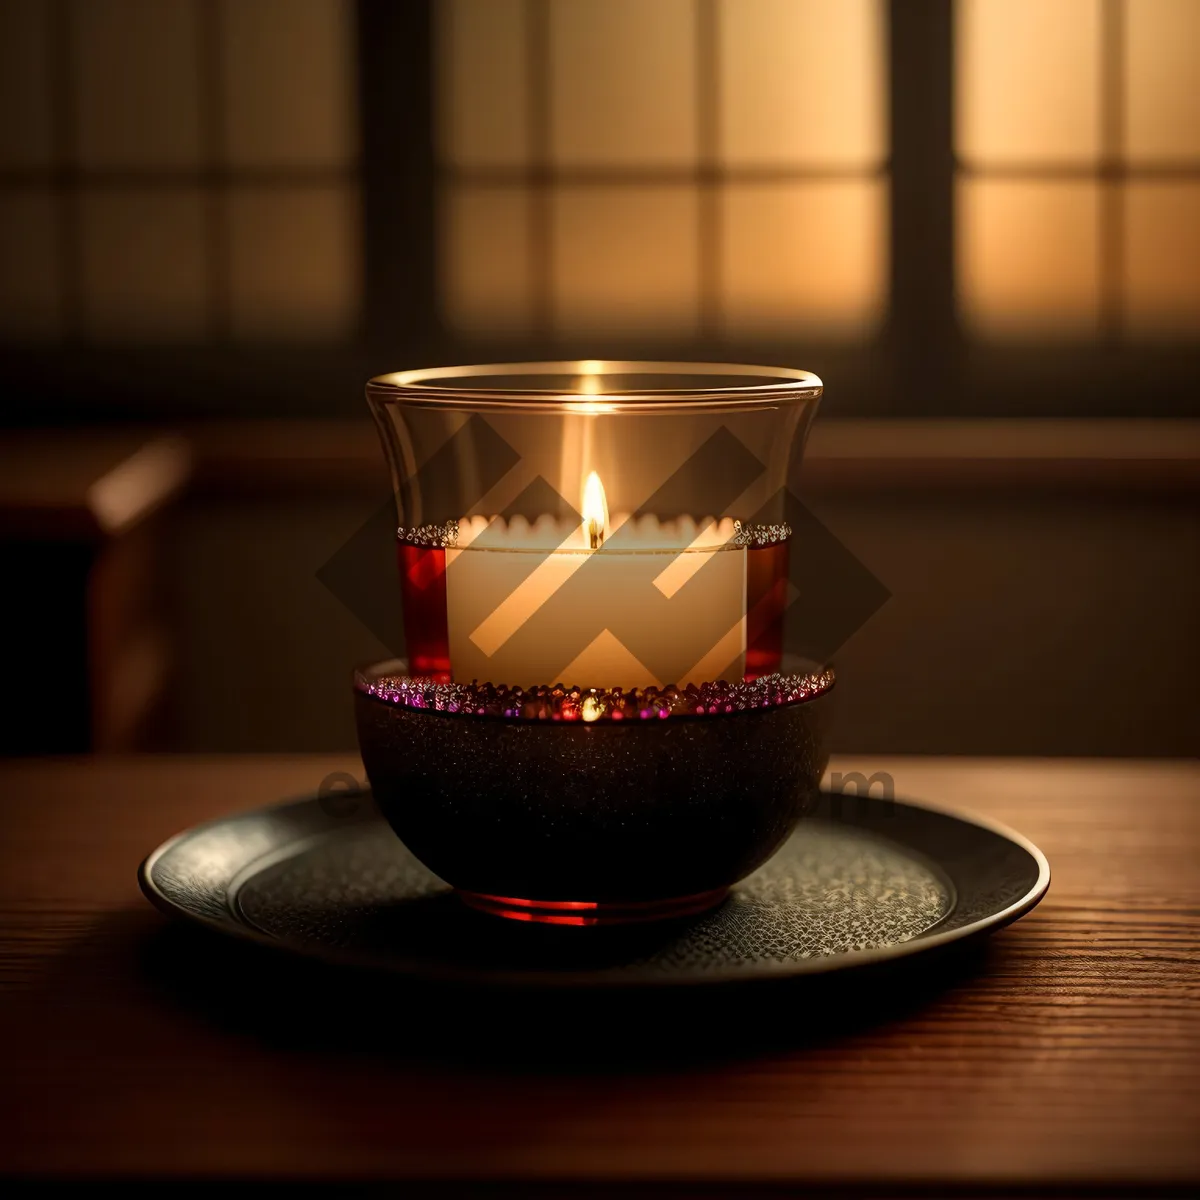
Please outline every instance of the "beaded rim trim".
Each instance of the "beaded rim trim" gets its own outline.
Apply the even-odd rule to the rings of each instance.
[[[775,524],[753,524],[735,521],[735,533],[731,543],[758,548],[763,548],[788,541],[792,535],[792,528],[786,522]]]
[[[581,689],[560,684],[523,689],[485,683],[440,683],[430,678],[390,675],[371,678],[357,672],[354,685],[358,691],[386,703],[413,710],[516,720],[583,722],[713,717],[796,704],[811,700],[831,690],[836,680],[832,667],[804,675],[776,673],[747,682],[731,683],[724,681],[677,687],[633,689]]]
[[[439,524],[429,524],[413,527],[400,526],[397,530],[397,537],[400,541],[419,546],[435,548],[446,548],[456,546],[459,534],[459,522],[455,518]]]
[[[457,545],[459,534],[459,522],[453,519],[443,523],[429,524],[412,527],[399,526],[397,530],[397,540],[411,545],[434,548],[451,548]],[[735,520],[735,531],[729,545],[764,548],[788,541],[792,535],[792,529],[787,523],[771,524],[753,524]]]

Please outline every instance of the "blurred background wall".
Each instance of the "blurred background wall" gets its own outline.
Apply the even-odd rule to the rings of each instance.
[[[0,0],[0,523],[17,607],[13,668],[61,708],[65,679],[78,711],[49,723],[36,704],[6,732],[2,748],[325,749],[352,745],[346,672],[381,647],[323,588],[315,573],[387,493],[360,389],[367,376],[407,365],[529,357],[685,357],[804,365],[826,378],[826,402],[799,491],[818,516],[893,595],[842,651],[841,749],[978,753],[1186,754],[1195,752],[1200,476],[1200,93],[1193,83],[1200,5],[1191,0],[155,0]]]

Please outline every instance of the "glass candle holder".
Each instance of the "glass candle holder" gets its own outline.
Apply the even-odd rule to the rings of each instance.
[[[802,448],[822,390],[820,380],[804,371],[720,365],[622,362],[562,362],[404,372],[373,379],[366,390],[390,466],[398,508],[397,546],[410,670],[444,682],[485,682],[515,686],[646,687],[753,678],[779,669],[790,532],[783,520],[788,467]]]
[[[787,602],[789,530],[784,517],[787,480],[815,413],[823,385],[809,372],[769,367],[673,363],[575,361],[410,371],[374,378],[366,390],[392,475],[398,510],[397,550],[408,664],[381,664],[356,679],[363,758],[381,807],[410,849],[479,907],[531,919],[589,922],[673,915],[717,902],[729,885],[764,861],[788,835],[825,766],[824,742],[815,706],[833,684],[824,663],[784,668],[782,625]],[[689,821],[684,859],[672,852]]]

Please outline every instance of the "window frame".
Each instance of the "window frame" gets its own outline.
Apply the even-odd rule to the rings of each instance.
[[[361,385],[371,374],[439,361],[596,356],[596,339],[535,337],[489,342],[456,336],[442,326],[437,313],[437,167],[434,142],[434,0],[356,0],[359,120],[362,153],[363,327],[355,343],[325,347],[207,345],[190,347],[4,346],[0,366],[6,424],[23,425],[86,421],[181,421],[213,417],[341,416],[362,414]],[[652,352],[663,357],[716,357],[805,366],[826,377],[828,410],[840,416],[993,417],[1200,416],[1200,345],[1124,345],[1110,337],[1085,345],[987,344],[964,336],[955,300],[954,0],[907,0],[885,5],[889,147],[889,263],[886,320],[876,336],[863,345],[807,341],[773,344],[713,338],[663,339]],[[604,338],[605,354],[644,357],[646,344]]]

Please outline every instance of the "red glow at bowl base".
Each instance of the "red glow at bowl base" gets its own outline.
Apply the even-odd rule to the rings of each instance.
[[[682,918],[699,914],[719,904],[728,895],[729,887],[722,887],[713,890],[687,896],[640,902],[550,901],[497,896],[458,890],[457,894],[465,904],[482,912],[512,920],[559,925],[584,926],[625,924]]]

